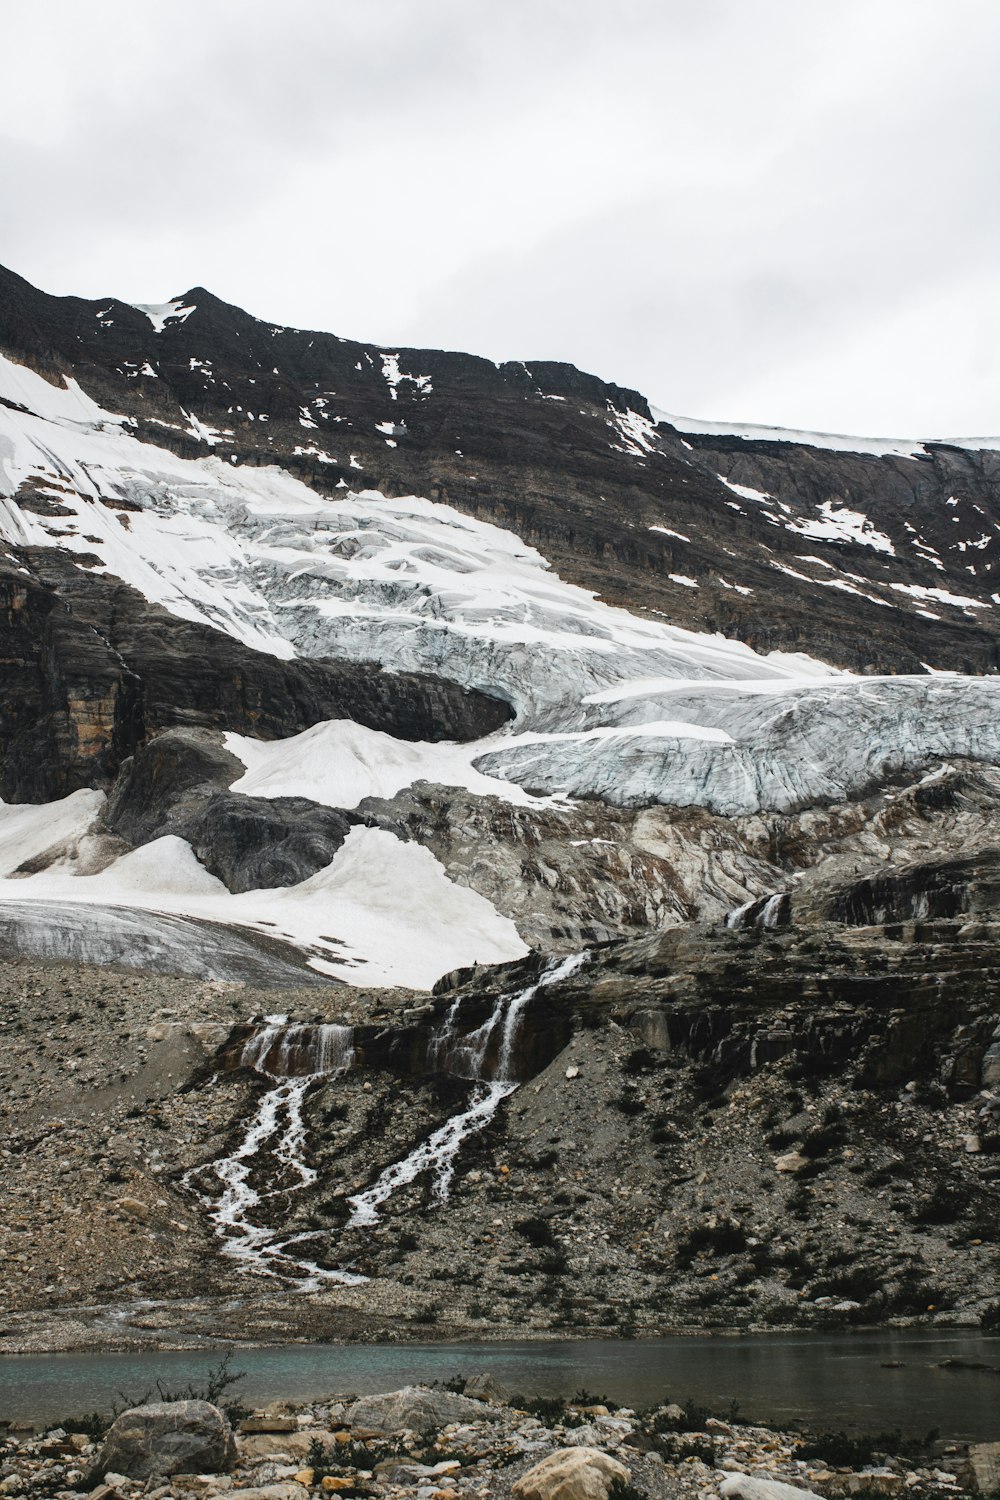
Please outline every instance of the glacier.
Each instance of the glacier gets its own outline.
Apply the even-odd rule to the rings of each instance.
[[[420,495],[388,496],[372,489],[322,494],[280,468],[229,463],[210,448],[196,460],[138,440],[128,419],[103,410],[70,379],[60,386],[0,355],[0,546],[58,548],[89,571],[118,577],[180,619],[198,621],[278,658],[332,657],[439,675],[507,699],[516,714],[511,726],[469,746],[410,744],[345,721],[321,723],[285,742],[228,734],[227,745],[246,768],[231,789],[258,797],[301,796],[337,808],[355,808],[367,797],[390,798],[422,781],[524,805],[539,799],[599,799],[618,806],[697,806],[724,815],[783,812],[859,795],[883,781],[952,757],[1000,759],[1000,679],[945,674],[859,677],[802,654],[760,653],[739,642],[630,613],[559,577],[541,554],[510,531]],[[429,852],[379,829],[355,828],[330,866],[295,887],[231,896],[179,839],[115,858],[100,850],[98,793],[78,793],[72,807],[0,809],[0,900],[154,911],[164,916],[239,925],[298,947],[316,971],[365,983],[426,985],[457,964],[511,959],[526,951],[513,923],[483,898],[451,880]],[[57,514],[43,514],[22,502],[39,493],[58,501]]]

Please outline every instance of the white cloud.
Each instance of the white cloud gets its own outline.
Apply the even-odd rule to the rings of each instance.
[[[835,6],[803,6],[799,0],[520,0],[295,0],[283,10],[256,0],[132,4],[132,0],[48,0],[6,18],[5,47],[24,64],[9,70],[0,104],[0,260],[50,290],[158,301],[199,282],[262,316],[378,341],[468,348],[495,357],[562,358],[647,392],[658,405],[697,415],[871,431],[939,432],[996,428],[994,343],[983,338],[1000,314],[994,267],[1000,213],[993,187],[1000,104],[993,77],[1000,13],[990,0],[841,0]]]

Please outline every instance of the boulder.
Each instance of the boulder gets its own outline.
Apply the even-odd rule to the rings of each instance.
[[[406,1387],[398,1391],[361,1397],[349,1408],[346,1419],[351,1428],[367,1427],[382,1433],[395,1433],[407,1430],[422,1433],[438,1429],[452,1422],[497,1421],[497,1412],[486,1403],[447,1392],[419,1387]]]
[[[512,1493],[521,1500],[605,1500],[614,1481],[627,1483],[631,1472],[622,1464],[597,1448],[577,1447],[553,1452],[525,1473],[512,1487]]]
[[[314,1439],[326,1445],[331,1445],[334,1441],[332,1433],[327,1431],[305,1430],[287,1431],[242,1433],[236,1440],[240,1457],[245,1460],[267,1458],[273,1456],[299,1460],[305,1458]]]
[[[484,1372],[470,1376],[466,1380],[463,1394],[469,1398],[496,1404],[504,1404],[508,1402],[510,1397],[510,1392],[503,1384],[498,1382],[490,1373]]]
[[[803,1500],[803,1497],[812,1496],[816,1499],[815,1492],[779,1481],[757,1476],[751,1476],[738,1472],[727,1475],[720,1485],[720,1492],[724,1500]]]
[[[240,1500],[307,1500],[309,1492],[301,1483],[290,1481],[251,1488],[241,1489],[237,1492]]]
[[[972,1486],[982,1494],[994,1494],[1000,1491],[1000,1442],[986,1442],[971,1445],[968,1451],[968,1478]]]
[[[217,1473],[226,1469],[235,1457],[235,1445],[227,1419],[218,1408],[206,1401],[187,1400],[174,1402],[155,1402],[131,1409],[119,1415],[111,1426],[89,1476],[89,1483],[96,1484],[110,1471],[134,1479],[146,1479],[155,1474],[166,1477],[179,1473]]]

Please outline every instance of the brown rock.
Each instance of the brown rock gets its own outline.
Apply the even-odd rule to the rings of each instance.
[[[973,1487],[983,1494],[990,1494],[1000,1491],[1000,1442],[990,1442],[971,1445],[968,1452],[968,1477]]]
[[[512,1493],[521,1500],[606,1500],[611,1486],[616,1480],[626,1484],[631,1473],[624,1465],[595,1448],[579,1447],[560,1450],[548,1456],[525,1473],[513,1486]]]

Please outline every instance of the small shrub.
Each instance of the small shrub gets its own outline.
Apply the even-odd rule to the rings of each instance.
[[[916,1200],[912,1210],[911,1218],[915,1224],[933,1225],[951,1223],[960,1218],[966,1206],[967,1196],[961,1186],[944,1181],[937,1183],[929,1193]]]
[[[889,1432],[851,1436],[842,1431],[822,1433],[804,1440],[796,1451],[795,1458],[805,1460],[822,1460],[836,1467],[858,1469],[874,1462],[877,1456],[900,1455],[907,1451],[915,1451],[915,1445],[904,1441],[899,1429]]]
[[[249,1410],[236,1403],[225,1404],[221,1398],[234,1385],[246,1378],[247,1371],[232,1372],[229,1365],[233,1354],[230,1349],[223,1357],[218,1364],[209,1368],[203,1386],[197,1386],[190,1382],[184,1388],[168,1388],[159,1377],[154,1384],[159,1400],[165,1402],[177,1402],[189,1400],[203,1401],[220,1407],[227,1413],[238,1413],[237,1421],[250,1414]],[[151,1387],[137,1397],[119,1391],[121,1405],[117,1404],[112,1408],[115,1414],[132,1407],[146,1404],[154,1395]]]
[[[514,1229],[531,1244],[537,1247],[548,1247],[553,1246],[557,1243],[551,1225],[548,1220],[537,1216],[532,1216],[514,1224]]]
[[[516,1409],[528,1412],[550,1427],[561,1421],[565,1414],[565,1400],[561,1397],[528,1396],[520,1394],[511,1397],[510,1405]]]
[[[841,1123],[829,1123],[809,1131],[803,1140],[802,1154],[811,1159],[823,1158],[832,1150],[843,1147],[847,1140],[847,1133]]]
[[[579,1387],[572,1397],[573,1406],[586,1407],[600,1405],[606,1406],[612,1412],[618,1409],[618,1404],[605,1395],[589,1391],[584,1387]]]
[[[65,1417],[58,1424],[66,1433],[77,1433],[86,1435],[92,1442],[100,1441],[109,1425],[108,1418],[96,1412],[72,1417]]]
[[[711,1414],[708,1408],[701,1405],[689,1396],[684,1403],[679,1416],[668,1415],[662,1412],[653,1417],[652,1428],[653,1433],[684,1433],[703,1430],[705,1425]]]
[[[711,1468],[716,1466],[716,1454],[714,1442],[710,1438],[698,1437],[689,1438],[679,1433],[670,1433],[663,1435],[658,1435],[655,1440],[655,1448],[668,1462],[679,1463],[691,1457],[699,1459]]]
[[[537,1169],[545,1170],[555,1166],[559,1160],[559,1153],[555,1150],[548,1150],[535,1157],[531,1165]]]
[[[645,1493],[629,1482],[618,1479],[614,1479],[608,1490],[608,1500],[647,1500]]]
[[[740,1224],[729,1220],[720,1220],[714,1225],[704,1224],[696,1226],[678,1241],[676,1256],[678,1265],[689,1267],[698,1251],[707,1251],[716,1255],[734,1254],[746,1248],[746,1232]]]

